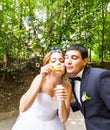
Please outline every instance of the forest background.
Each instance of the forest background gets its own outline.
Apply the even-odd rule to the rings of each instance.
[[[65,52],[68,45],[72,44],[77,43],[81,44],[88,48],[89,54],[89,64],[92,66],[110,69],[110,0],[1,0],[0,3],[0,113],[12,111],[18,109],[19,100],[22,95],[29,87],[33,79],[39,72],[42,65],[42,59],[47,52],[51,50],[60,49]]]

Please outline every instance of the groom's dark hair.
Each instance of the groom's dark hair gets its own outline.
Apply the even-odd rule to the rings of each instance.
[[[72,50],[77,50],[81,53],[82,59],[87,58],[88,58],[88,52],[87,48],[86,48],[80,44],[72,44],[67,48],[66,52]]]

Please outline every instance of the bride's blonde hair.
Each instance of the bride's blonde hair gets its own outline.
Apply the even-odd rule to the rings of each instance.
[[[46,54],[43,60],[43,65],[45,65],[49,63],[51,58],[51,55],[54,53],[59,53],[63,56],[61,57],[64,57],[64,55],[62,51],[60,50],[53,50],[55,51],[50,51],[50,52]]]

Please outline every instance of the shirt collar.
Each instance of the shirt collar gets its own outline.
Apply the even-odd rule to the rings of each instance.
[[[84,69],[80,71],[75,77],[79,77],[82,78],[82,76]]]

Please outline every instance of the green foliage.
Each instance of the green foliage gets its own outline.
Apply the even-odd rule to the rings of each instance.
[[[9,67],[2,67],[4,68],[0,68],[0,71],[6,72],[10,72],[14,70]]]
[[[37,54],[43,56],[49,51],[58,48],[64,51],[68,45],[74,43],[78,43],[82,44],[91,50],[90,59],[96,60],[98,57],[100,61],[110,61],[110,43],[109,45],[110,39],[109,35],[110,33],[110,11],[107,10],[107,5],[108,7],[109,0],[104,1],[102,0],[89,0],[91,1],[79,0],[81,1],[73,0],[35,0],[1,0],[0,5],[0,58],[3,58],[5,54],[8,57],[18,58],[22,59],[29,58],[32,54],[37,52]]]

